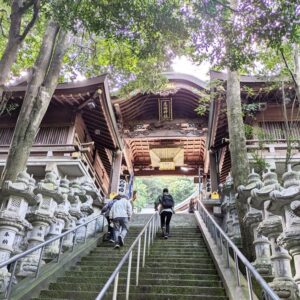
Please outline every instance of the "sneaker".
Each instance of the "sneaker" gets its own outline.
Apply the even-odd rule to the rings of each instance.
[[[124,242],[121,236],[118,236],[118,241],[120,246],[124,246]]]
[[[163,226],[161,230],[162,230],[162,237],[166,236],[165,235],[165,228]]]
[[[114,247],[114,249],[119,249],[120,247],[119,243],[118,245],[117,243]]]
[[[166,239],[168,239],[168,234],[167,234],[163,237]]]
[[[110,243],[114,243],[116,241],[114,239],[110,239],[109,241]]]

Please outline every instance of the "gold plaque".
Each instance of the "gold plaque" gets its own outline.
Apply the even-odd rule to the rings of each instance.
[[[162,121],[172,120],[173,119],[172,112],[172,98],[161,98],[163,99],[158,99],[159,109],[159,120]]]

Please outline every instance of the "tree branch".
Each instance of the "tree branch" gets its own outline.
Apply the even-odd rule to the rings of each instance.
[[[35,0],[30,0],[25,2],[24,1],[24,6],[20,7],[20,13],[23,14],[33,5],[35,4],[33,3],[37,1]]]
[[[20,37],[21,41],[23,41],[27,35],[28,33],[34,25],[38,17],[39,12],[40,8],[40,0],[35,0],[33,4],[33,15],[29,23],[28,23]],[[32,2],[34,1],[29,1]]]
[[[293,73],[288,65],[287,61],[282,48],[279,49],[279,50],[282,58],[287,69],[291,76],[294,83],[297,88],[298,86],[298,85]]]

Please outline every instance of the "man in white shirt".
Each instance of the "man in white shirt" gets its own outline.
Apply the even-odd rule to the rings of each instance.
[[[125,196],[121,196],[121,198],[115,202],[110,211],[110,219],[112,219],[114,225],[115,241],[115,248],[119,248],[124,245],[124,240],[127,234],[129,227],[129,221],[132,214],[132,207],[130,203],[126,198]]]

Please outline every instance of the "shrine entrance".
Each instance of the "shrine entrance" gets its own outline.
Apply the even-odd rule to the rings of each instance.
[[[205,83],[198,79],[190,75],[171,73],[163,74],[168,78],[169,82],[168,86],[162,91],[156,94],[142,94],[138,92],[132,94],[131,98],[121,99],[116,99],[112,101],[115,109],[118,125],[119,123],[120,133],[124,139],[125,146],[123,151],[128,169],[136,176],[165,175],[180,175],[197,176],[199,173],[199,168],[204,169],[204,165],[208,163],[208,157],[206,147],[205,149],[208,124],[208,118],[209,114],[208,110],[200,117],[195,110],[201,102],[203,93],[207,88]],[[206,104],[208,109],[209,103]]]

